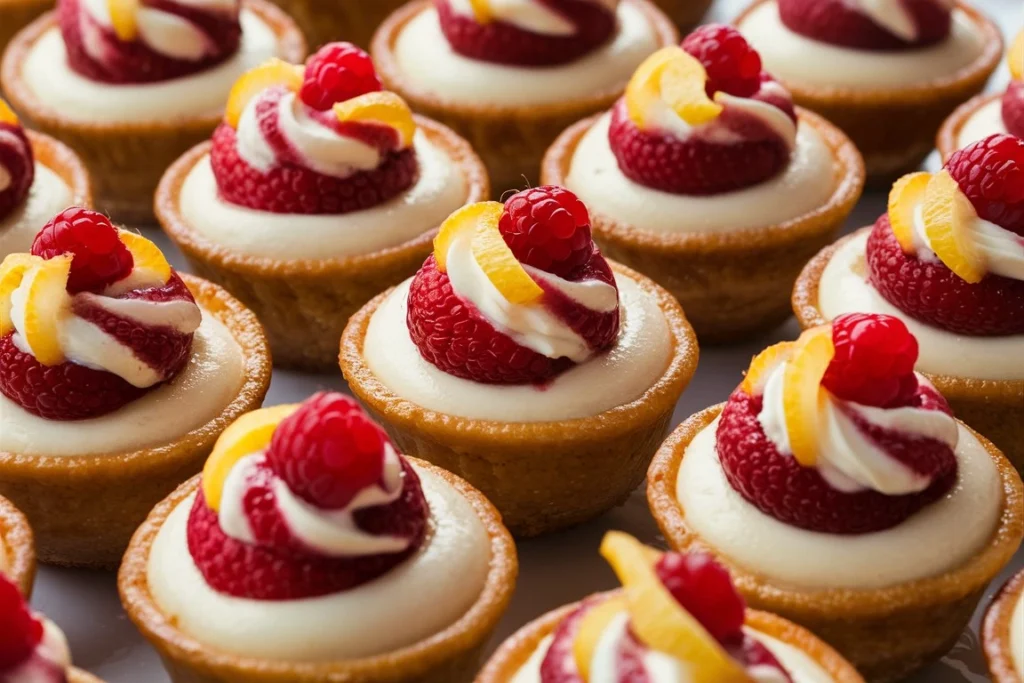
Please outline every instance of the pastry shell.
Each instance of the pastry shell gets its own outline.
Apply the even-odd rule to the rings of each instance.
[[[328,42],[344,40],[368,49],[375,31],[390,13],[404,5],[408,0],[271,0],[296,21],[306,37],[311,49],[315,51],[320,46]]]
[[[512,106],[491,106],[450,102],[433,92],[421,88],[404,74],[395,55],[394,46],[400,33],[411,20],[432,6],[431,0],[414,0],[394,13],[381,25],[372,42],[372,54],[384,87],[401,95],[414,110],[448,125],[468,140],[483,160],[489,172],[493,186],[498,193],[536,182],[545,150],[565,128],[581,118],[609,108],[624,90],[627,82],[616,83],[587,97],[544,105]],[[669,18],[647,0],[623,0],[637,6],[645,14],[653,28],[659,47],[678,44],[679,35]]]
[[[590,417],[547,422],[515,423],[465,418],[424,408],[395,394],[379,380],[364,360],[363,348],[370,319],[391,292],[381,294],[353,316],[341,339],[340,366],[352,392],[384,427],[401,451],[428,461],[464,477],[496,505],[509,529],[518,537],[534,536],[582,523],[622,503],[643,480],[648,464],[668,428],[674,407],[696,369],[698,354],[696,338],[680,306],[671,295],[647,278],[620,265],[612,264],[616,273],[634,280],[661,308],[673,340],[673,351],[667,369],[643,395],[631,402]]]
[[[951,375],[923,373],[947,400],[956,416],[993,442],[1018,471],[1024,472],[1024,380],[985,380]],[[823,272],[836,251],[859,233],[854,233],[824,249],[807,264],[794,289],[792,301],[793,309],[800,324],[805,329],[827,323],[818,306],[820,282]]]
[[[12,106],[27,125],[61,140],[76,151],[88,169],[93,181],[96,208],[120,223],[148,224],[153,222],[153,195],[162,174],[173,161],[191,147],[209,138],[221,119],[222,113],[136,122],[88,122],[74,120],[42,103],[25,81],[21,68],[34,44],[48,31],[57,25],[56,12],[48,12],[29,25],[12,40],[0,67],[0,82]],[[253,12],[277,33],[279,56],[286,61],[298,63],[304,58],[306,49],[304,38],[292,20],[275,6],[264,0],[243,0],[243,7]]]
[[[1021,683],[1021,675],[1017,672],[1011,645],[1011,637],[1012,619],[1018,604],[1024,596],[1024,571],[1020,571],[1001,588],[986,611],[982,626],[982,644],[991,677],[992,683]],[[1024,653],[1019,653],[1018,657],[1024,661]]]
[[[988,545],[961,567],[936,576],[874,589],[801,589],[776,583],[721,557],[732,573],[736,586],[752,608],[769,611],[804,626],[832,645],[872,683],[898,681],[943,655],[954,645],[971,618],[988,584],[993,580],[1012,558],[1024,535],[1024,486],[1014,468],[987,439],[974,433],[995,462],[1001,481],[1004,498],[1001,519]],[[686,513],[676,496],[676,482],[679,469],[690,442],[722,412],[723,403],[691,416],[668,438],[656,456],[648,474],[647,498],[653,515],[670,546],[680,551],[698,547],[717,552],[686,524]]]
[[[529,660],[544,640],[555,631],[560,623],[579,607],[581,603],[575,603],[548,612],[520,629],[503,643],[494,654],[479,675],[474,683],[511,683],[516,675]],[[773,614],[754,610],[746,610],[746,626],[801,650],[827,672],[834,683],[865,683],[863,679],[852,666],[827,644],[803,628]]]
[[[36,570],[36,558],[33,533],[24,515],[6,498],[0,497],[0,572],[12,580],[26,597],[31,596]]]
[[[157,533],[172,511],[199,487],[200,476],[185,483],[156,507],[134,536],[119,573],[118,582],[122,602],[129,617],[159,653],[173,683],[468,683],[477,670],[483,649],[510,601],[518,571],[515,546],[497,511],[485,497],[466,482],[451,473],[410,457],[411,462],[442,478],[466,498],[480,518],[490,539],[491,554],[490,569],[481,595],[470,609],[455,623],[430,637],[398,650],[355,660],[319,663],[279,662],[242,657],[217,651],[193,639],[162,613],[149,590],[147,577],[149,554]]]
[[[338,340],[349,318],[374,296],[413,275],[429,255],[439,226],[432,226],[407,242],[367,254],[323,259],[280,260],[235,253],[198,233],[182,215],[180,204],[181,189],[192,168],[209,153],[211,143],[207,142],[193,148],[171,166],[162,180],[156,194],[156,214],[165,231],[187,257],[194,272],[225,287],[255,312],[265,326],[276,366],[321,371],[336,367]],[[465,204],[478,202],[489,198],[490,188],[486,170],[467,142],[447,127],[417,115],[416,125],[459,166],[465,178],[468,191]]]
[[[994,101],[1003,98],[1003,93],[979,95],[962,104],[944,121],[937,136],[936,143],[942,162],[947,161],[960,147],[958,142],[962,129],[977,111]]]
[[[777,326],[789,317],[792,286],[805,263],[820,249],[833,241],[861,195],[865,180],[864,164],[856,148],[840,130],[812,112],[799,110],[800,123],[815,128],[832,152],[837,180],[829,200],[814,210],[784,222],[770,226],[718,232],[698,231],[674,233],[653,232],[603,215],[591,208],[593,235],[607,256],[644,273],[678,298],[702,343],[734,342]],[[543,162],[542,183],[565,186],[579,142],[603,114],[582,120],[563,132],[548,151]]]
[[[245,356],[243,382],[235,399],[216,416],[170,443],[127,452],[74,456],[26,455],[0,452],[0,493],[19,507],[32,524],[39,560],[52,565],[116,568],[133,533],[154,506],[183,481],[200,471],[221,432],[243,413],[259,408],[270,385],[271,365],[268,347],[256,316],[218,286],[182,272],[181,277],[192,292],[197,303],[229,329]]]
[[[55,0],[0,0],[0,54],[4,50],[13,37],[22,29],[43,13],[53,8]]]
[[[982,53],[972,62],[960,70],[934,79],[896,88],[856,89],[803,86],[788,81],[779,74],[774,74],[792,94],[796,103],[821,115],[843,130],[851,139],[864,157],[869,186],[889,189],[891,182],[903,174],[915,170],[932,149],[936,134],[945,119],[961,104],[982,91],[1003,56],[1003,43],[1000,30],[990,19],[968,4],[959,1],[957,5],[982,32]],[[733,23],[739,26],[754,8],[770,0],[755,0]]]

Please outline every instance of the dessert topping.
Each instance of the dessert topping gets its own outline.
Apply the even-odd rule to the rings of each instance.
[[[395,93],[380,90],[380,84],[367,53],[348,43],[325,44],[303,67],[274,59],[246,73],[231,89],[224,122],[214,134],[211,162],[221,196],[228,202],[262,211],[303,214],[340,214],[372,208],[404,192],[417,180],[419,169],[413,144],[417,126],[408,105]]]
[[[1008,131],[1017,137],[1024,138],[1024,28],[1017,35],[1008,53],[1008,62],[1012,80],[1002,99],[1001,106],[1002,119]]]
[[[59,0],[58,16],[71,68],[86,78],[114,84],[159,82],[182,77],[208,69],[230,58],[239,48],[241,33],[239,18],[241,4],[239,0]]]
[[[435,4],[443,33],[454,51],[471,59],[520,66],[551,66],[571,62],[583,57],[609,41],[615,32],[617,24],[616,15],[618,0],[436,0]]]
[[[18,589],[9,579],[0,574],[0,681],[7,683],[66,683],[69,669],[71,665],[70,652],[64,636],[56,626],[32,613]]]
[[[188,543],[193,559],[211,587],[231,596],[263,600],[286,600],[313,597],[350,589],[379,577],[408,558],[424,543],[429,512],[416,473],[395,450],[381,429],[373,423],[351,398],[335,393],[319,393],[300,405],[277,406],[244,415],[221,435],[204,469],[200,494],[196,498],[188,523]]]
[[[30,254],[12,253],[0,265],[0,371],[0,392],[29,411],[48,419],[69,420],[89,418],[112,412],[179,374],[188,360],[193,336],[202,316],[191,294],[154,244],[139,235],[115,228],[104,215],[75,206],[57,215],[38,233]]]
[[[35,167],[33,151],[30,143],[17,117],[4,100],[0,99],[0,221],[2,221],[23,204],[34,181]]]
[[[912,372],[917,358],[917,343],[900,319],[885,315],[853,314],[838,317],[832,325],[808,329],[796,342],[773,346],[754,359],[745,379],[724,408],[717,433],[717,450],[724,470],[732,486],[760,510],[788,524],[830,533],[864,533],[893,527],[950,489],[958,471],[954,452],[960,431],[944,400],[927,381]]]
[[[950,32],[952,11],[955,5],[954,0],[778,0],[780,18],[790,30],[812,39],[835,45],[864,50],[897,50],[914,48],[938,43],[946,39]]]
[[[519,192],[505,203],[486,202],[461,208],[445,221],[434,243],[434,252],[417,274],[410,287],[407,322],[411,338],[424,358],[446,373],[479,382],[508,384],[541,382],[611,347],[618,334],[619,314],[618,291],[610,268],[591,238],[589,217],[583,204],[567,189],[547,186]]]
[[[707,195],[731,191],[757,184],[779,173],[786,166],[796,142],[797,122],[790,94],[761,69],[760,56],[734,28],[712,24],[699,29],[686,38],[681,47],[664,47],[646,60],[635,72],[628,85],[624,98],[614,106],[608,140],[622,172],[633,181],[651,188],[679,194]]]

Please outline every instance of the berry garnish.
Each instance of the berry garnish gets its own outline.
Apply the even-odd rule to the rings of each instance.
[[[384,472],[385,447],[389,442],[381,428],[371,421],[352,398],[338,393],[322,392],[309,399],[294,413],[277,426],[267,453],[268,463],[294,493],[312,504],[325,509],[338,509],[346,507],[360,491],[379,482]]]
[[[980,217],[1024,237],[1024,139],[1004,134],[990,136],[955,152],[946,163],[947,170],[970,201]]]
[[[869,406],[886,407],[908,405],[916,394],[917,382],[913,369],[918,357],[918,342],[900,319],[889,315],[856,313],[839,316],[832,322],[832,337],[835,353],[821,382],[832,394],[842,399]]]
[[[4,101],[0,98],[0,174],[6,177],[6,186],[0,189],[0,222],[24,203],[34,181],[35,165],[32,147],[16,116]]]
[[[9,579],[0,574],[0,672],[10,669],[20,664],[32,655],[42,639],[44,630],[41,622],[33,616],[18,589]]]
[[[1011,82],[1002,98],[1001,105],[1002,118],[1007,129],[1011,134],[1019,138],[1024,138],[1024,81],[1015,80]]]
[[[556,186],[544,186],[521,191],[507,200],[499,224],[501,234],[517,259],[522,263],[562,277],[568,277],[578,268],[590,260],[594,247],[591,237],[591,224],[587,208],[572,191]]]
[[[335,103],[343,102],[366,93],[380,91],[382,87],[371,58],[365,51],[350,43],[344,42],[327,43],[307,60],[303,84],[300,91],[300,97],[304,103],[316,110],[323,111],[330,110]]]
[[[899,2],[915,23],[916,35],[911,41],[896,35],[859,9],[856,4],[845,0],[778,0],[778,10],[782,21],[790,30],[821,42],[858,49],[871,50],[896,50],[909,47],[929,45],[942,41],[949,35],[951,24],[951,3],[940,0],[893,0],[893,4]]]
[[[74,256],[66,290],[71,294],[85,291],[99,292],[108,286],[128,276],[133,269],[133,257],[119,236],[117,230],[106,216],[86,208],[72,207],[58,214],[45,225],[35,238],[31,250],[32,254],[47,259],[70,253]]]
[[[711,24],[696,29],[683,40],[681,47],[703,64],[708,76],[706,87],[707,94],[712,97],[715,92],[721,91],[740,97],[750,97],[759,90],[761,82],[761,58],[757,52],[735,28],[719,24]]]
[[[741,635],[745,617],[745,602],[735,589],[728,571],[707,554],[698,552],[686,553],[665,553],[655,566],[657,576],[681,606],[695,618],[715,638],[722,643]]]

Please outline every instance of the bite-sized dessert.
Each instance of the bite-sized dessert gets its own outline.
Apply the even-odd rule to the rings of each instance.
[[[390,14],[405,4],[409,0],[345,0],[341,2],[337,0],[271,0],[293,18],[302,30],[310,46],[317,47],[333,41],[344,40],[355,44],[363,48],[368,48],[375,31]]]
[[[304,66],[271,61],[245,74],[232,91],[226,116],[211,140],[190,150],[167,171],[157,191],[156,210],[160,222],[200,274],[226,287],[255,311],[266,327],[276,365],[314,370],[336,367],[339,338],[349,317],[374,296],[413,274],[428,254],[440,223],[459,206],[486,198],[490,191],[486,170],[468,144],[448,128],[413,113],[397,94],[383,90],[368,54],[348,43],[324,45]]]
[[[177,683],[217,680],[226,683],[359,681],[363,683],[467,683],[478,668],[480,653],[510,601],[517,573],[515,546],[497,511],[479,492],[453,474],[399,453],[381,430],[350,397],[320,392],[301,404],[265,408],[242,416],[220,437],[202,473],[160,503],[134,537],[119,574],[119,589],[128,615],[160,654]]]
[[[477,679],[478,683],[651,683],[683,681],[691,683],[863,683],[863,679],[838,653],[807,631],[773,614],[749,610],[733,585],[728,572],[705,552],[667,553],[643,545],[622,532],[607,533],[600,550],[621,581],[624,589],[596,595],[546,614],[519,630],[500,647]]]
[[[673,549],[708,548],[732,569],[739,590],[753,607],[770,611],[805,626],[836,648],[870,681],[895,681],[941,657],[964,630],[986,587],[1012,558],[1024,535],[1024,488],[1016,471],[995,446],[955,418],[946,401],[924,375],[914,373],[919,343],[899,318],[874,314],[845,314],[828,325],[807,329],[797,341],[773,345],[754,358],[744,380],[727,401],[690,417],[662,446],[648,473],[648,498],[653,514]]]
[[[501,191],[537,182],[544,151],[564,128],[580,118],[608,108],[622,93],[633,70],[654,50],[678,42],[678,34],[670,19],[647,0],[414,0],[391,15],[374,36],[372,52],[385,86],[401,95],[415,109],[448,125],[468,139],[484,160],[496,190]]]
[[[305,42],[292,20],[265,0],[57,0],[57,8],[34,21],[14,38],[4,55],[0,75],[0,82],[11,104],[29,126],[63,141],[80,155],[91,176],[97,208],[126,223],[153,222],[153,194],[162,173],[181,154],[210,135],[221,118],[232,83],[247,70],[276,55],[297,62],[305,56]]]
[[[628,268],[608,263],[592,240],[588,208],[565,188],[543,186],[512,195],[505,204],[486,202],[466,206],[444,221],[432,252],[415,277],[378,296],[352,318],[342,338],[340,365],[352,391],[382,423],[403,452],[428,460],[467,479],[493,502],[514,534],[535,535],[587,520],[623,502],[643,479],[644,471],[665,432],[675,404],[692,377],[697,361],[697,341],[677,301],[650,280]]]
[[[0,99],[0,259],[13,252],[28,251],[36,234],[55,213],[71,205],[88,205],[91,200],[89,177],[78,157],[63,144],[48,136],[25,129],[4,100]]]
[[[856,149],[839,130],[816,115],[794,108],[790,94],[762,68],[759,55],[734,28],[709,24],[689,35],[680,46],[666,47],[649,57],[634,74],[623,97],[608,112],[584,119],[566,130],[546,153],[542,181],[565,186],[580,196],[593,213],[595,237],[607,255],[650,276],[680,300],[702,343],[733,341],[776,325],[788,317],[791,286],[809,258],[832,239],[862,193],[865,167]]]
[[[734,23],[761,54],[765,66],[792,94],[796,103],[820,114],[846,132],[864,157],[870,184],[887,184],[900,175],[915,169],[931,150],[940,125],[958,106],[980,92],[999,62],[1003,43],[998,26],[971,5],[955,0],[910,0],[879,2],[872,0],[756,0]]]
[[[1024,139],[1024,28],[1018,34],[1008,53],[1008,63],[1011,80],[1005,92],[979,95],[960,106],[944,123],[938,135],[937,146],[944,161],[956,151],[993,134],[1011,134]]]
[[[156,245],[138,234],[115,228],[104,215],[75,206],[57,215],[37,234],[30,253],[9,254],[0,265],[0,491],[24,512],[33,527],[40,560],[51,564],[116,567],[133,532],[156,503],[200,468],[218,436],[237,416],[260,405],[270,384],[270,353],[256,317],[223,290],[210,283],[172,269]]]
[[[894,184],[889,200],[889,211],[875,223],[823,250],[809,263],[797,283],[793,297],[794,310],[803,327],[815,326],[844,313],[869,312],[893,315],[904,321],[921,344],[917,366],[951,404],[958,417],[993,441],[1019,470],[1024,471],[1024,320],[1024,139],[996,134],[956,152],[938,174],[912,173]]]
[[[1024,571],[1020,571],[999,590],[986,612],[982,629],[983,646],[992,683],[1019,683],[1024,680]]]
[[[16,33],[29,24],[40,15],[53,7],[54,0],[0,0],[0,54]]]
[[[16,585],[25,596],[31,595],[36,569],[36,559],[33,534],[26,518],[11,502],[0,496],[0,576],[5,576]]]
[[[53,622],[31,611],[18,587],[0,574],[0,683],[102,683],[99,679],[72,666],[70,649],[63,633]]]

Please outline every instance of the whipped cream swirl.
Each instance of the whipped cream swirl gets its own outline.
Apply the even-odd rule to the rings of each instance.
[[[917,21],[905,2],[901,0],[850,0],[850,4],[880,27],[908,43],[914,43],[919,39],[920,29]],[[955,0],[934,0],[935,4],[947,12],[951,12],[955,5]]]
[[[71,665],[71,654],[65,636],[57,626],[47,619],[42,619],[43,627],[43,636],[35,651],[25,661],[11,669],[0,672],[0,680],[4,683],[66,683]]]
[[[575,35],[578,31],[577,26],[548,3],[540,0],[481,0],[445,0],[456,15],[480,21],[479,11],[474,6],[482,4],[487,14],[487,19],[506,23],[528,32],[544,35],[561,37]],[[610,13],[615,13],[619,0],[586,0],[593,4],[604,8]]]

